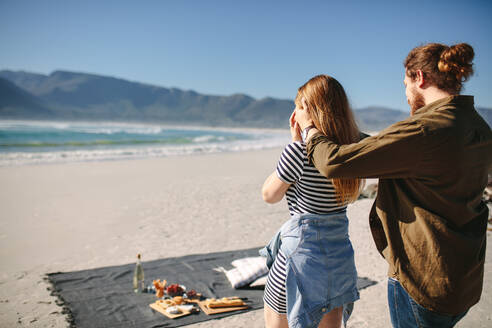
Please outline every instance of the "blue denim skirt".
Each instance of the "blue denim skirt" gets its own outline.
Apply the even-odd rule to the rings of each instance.
[[[340,306],[344,306],[344,324],[351,314],[353,307],[353,302],[360,298],[357,288],[357,274],[355,266],[353,249],[348,234],[348,220],[345,213],[319,215],[315,214],[307,214],[295,215],[283,225],[267,247],[259,253],[274,255],[280,249],[287,259],[286,266],[287,316],[290,327],[317,327],[323,315]]]

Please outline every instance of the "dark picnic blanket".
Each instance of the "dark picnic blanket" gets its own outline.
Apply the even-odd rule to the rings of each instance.
[[[238,311],[208,316],[202,312],[172,320],[153,310],[148,306],[156,300],[156,294],[134,293],[132,285],[133,272],[135,267],[134,263],[123,265],[71,272],[47,274],[47,278],[52,284],[52,293],[58,296],[72,325],[80,328],[89,327],[93,328],[126,327],[144,328],[151,327],[177,327],[208,320],[216,319],[261,308],[263,307],[263,288],[249,288],[233,289],[223,272],[214,271],[213,268],[222,267],[228,269],[232,268],[231,262],[236,259],[252,256],[258,256],[259,247],[249,249],[194,255],[143,262],[146,285],[150,285],[153,279],[165,279],[170,283],[178,283],[203,294],[206,297],[214,297],[237,296],[247,298],[250,306],[247,310]],[[375,283],[365,278],[359,278],[359,289]]]

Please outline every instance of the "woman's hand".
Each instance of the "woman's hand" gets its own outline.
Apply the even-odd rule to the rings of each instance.
[[[301,131],[302,131],[307,127],[313,125],[313,121],[308,111],[308,107],[306,99],[304,97],[301,99],[302,105],[302,107],[297,107],[296,105],[295,112],[295,119],[297,122],[299,126]]]
[[[294,110],[290,117],[289,121],[290,125],[290,129],[292,140],[293,142],[298,141],[302,141],[301,130],[295,118],[296,112],[295,108]]]

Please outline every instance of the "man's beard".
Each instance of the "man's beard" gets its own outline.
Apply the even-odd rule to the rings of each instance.
[[[417,89],[412,89],[411,92],[411,99],[408,99],[408,103],[410,106],[411,111],[411,115],[412,115],[420,108],[424,106],[425,106],[425,101],[423,95],[416,90]]]

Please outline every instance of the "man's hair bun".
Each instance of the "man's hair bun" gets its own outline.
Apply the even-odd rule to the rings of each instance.
[[[418,70],[422,71],[428,85],[434,85],[438,88],[451,94],[459,94],[462,88],[462,84],[473,74],[473,66],[472,61],[474,57],[474,50],[468,43],[461,43],[451,46],[438,43],[429,43],[417,47],[411,50],[405,59],[404,64],[406,71],[406,75],[415,80]]]
[[[440,72],[446,73],[450,73],[454,75],[458,81],[465,82],[473,73],[473,66],[472,61],[474,57],[474,50],[469,44],[465,43],[461,43],[445,48],[442,52],[438,64],[438,68]]]

